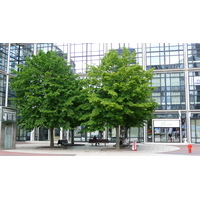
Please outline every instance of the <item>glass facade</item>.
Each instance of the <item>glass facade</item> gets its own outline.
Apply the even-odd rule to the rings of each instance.
[[[0,105],[5,106],[12,106],[9,99],[14,95],[10,90],[9,85],[9,77],[12,76],[11,69],[17,69],[17,65],[24,62],[25,57],[35,54],[41,49],[45,51],[51,50],[56,51],[68,61],[72,65],[74,66],[74,72],[84,77],[87,69],[87,65],[98,65],[103,57],[110,49],[114,49],[120,54],[124,46],[132,52],[136,51],[136,61],[147,70],[153,68],[155,74],[152,81],[152,84],[155,88],[151,96],[160,104],[155,112],[155,118],[168,118],[175,119],[179,118],[181,113],[181,130],[185,137],[194,142],[200,142],[198,130],[198,118],[200,114],[200,43],[39,43],[35,44],[19,43],[0,43]],[[150,135],[152,132],[150,123],[145,128],[133,128],[129,130],[128,135],[130,140],[136,139],[142,142],[152,141]],[[94,135],[94,134],[99,135],[97,132],[80,134],[77,131],[75,141],[86,141]],[[107,133],[103,133],[103,137],[107,137],[114,141],[115,134],[115,130],[108,130]],[[45,132],[45,138],[41,135],[43,131],[39,131],[40,138],[47,139],[47,132]],[[168,136],[165,134],[161,142],[168,141]],[[163,129],[163,133],[167,133],[170,129]],[[56,131],[56,137],[58,137],[58,131]]]
[[[6,75],[4,74],[0,74],[0,104],[1,106],[5,106],[5,96],[6,82]]]
[[[156,44],[148,44],[146,45],[147,63],[147,70],[153,67],[155,70],[160,69],[180,69],[184,68],[183,48],[183,44],[177,43],[158,43]]]
[[[200,43],[190,43],[192,44],[187,44],[188,60],[188,67],[191,68],[200,68]]]
[[[137,51],[137,62],[142,65],[142,44],[126,43],[77,43],[59,44],[55,43],[54,45],[55,45],[64,53],[70,56],[72,62],[76,63],[75,64],[75,69],[76,73],[81,74],[86,72],[87,65],[99,65],[100,61],[103,57],[105,53],[107,53],[110,49],[114,49],[119,52],[119,55],[122,51],[123,46],[124,47],[128,48],[131,52]]]
[[[8,43],[1,43],[0,46],[0,106],[5,106],[6,87],[6,74],[8,63],[8,45],[9,47]]]
[[[8,54],[8,44],[6,43],[1,43],[0,46],[0,70],[5,71],[7,70]]]
[[[157,88],[153,92],[152,96],[154,100],[155,99],[158,104],[159,102],[158,110],[184,110],[186,109],[185,94],[185,84],[184,73],[180,72],[172,73],[156,73],[152,81],[152,85]]]

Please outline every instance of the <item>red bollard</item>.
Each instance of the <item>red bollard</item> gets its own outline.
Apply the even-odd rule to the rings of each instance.
[[[137,151],[137,145],[136,141],[133,141],[132,149],[133,151]]]
[[[192,145],[190,144],[188,144],[187,148],[188,146],[188,153],[192,153]]]

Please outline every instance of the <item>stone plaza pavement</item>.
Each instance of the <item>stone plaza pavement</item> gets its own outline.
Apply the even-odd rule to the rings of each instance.
[[[75,146],[69,146],[66,148],[58,147],[56,140],[54,149],[49,148],[50,141],[28,141],[24,142],[16,142],[16,149],[4,150],[0,150],[0,156],[170,156],[182,155],[193,156],[200,156],[200,145],[196,144],[193,144],[192,153],[188,153],[187,143],[137,143],[137,151],[134,151],[130,148],[124,148],[117,150],[113,147],[113,143],[106,144],[105,147],[103,143],[97,146],[86,143],[75,142],[75,144],[80,144]]]

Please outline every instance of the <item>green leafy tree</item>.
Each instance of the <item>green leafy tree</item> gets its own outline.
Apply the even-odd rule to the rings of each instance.
[[[133,127],[142,127],[146,121],[151,118],[152,114],[157,106],[157,103],[152,100],[151,95],[154,88],[152,87],[150,82],[153,76],[153,69],[146,71],[141,68],[143,67],[136,63],[136,52],[132,53],[125,48],[124,47],[123,52],[120,56],[117,51],[111,50],[104,56],[99,66],[89,66],[86,82],[87,82],[87,87],[83,90],[87,91],[87,97],[89,102],[89,106],[92,107],[92,112],[85,113],[81,118],[87,121],[84,123],[90,131],[99,130],[104,130],[106,126],[110,128],[116,127],[116,149],[120,149],[119,142],[119,126],[124,126],[128,128]]]
[[[74,92],[75,101],[73,103],[73,118],[72,116],[69,120],[68,118],[70,133],[71,131],[71,144],[74,145],[74,131],[77,126],[81,126],[79,125],[85,121],[81,119],[82,115],[83,115],[87,112],[91,112],[91,108],[88,104],[88,102],[87,98],[86,93],[82,92],[82,91],[84,84],[85,81],[79,78],[75,83],[76,83],[76,90]],[[87,109],[82,109],[86,107],[84,106],[87,106]],[[83,130],[79,132],[81,133],[85,131]]]
[[[69,128],[76,125],[71,123],[77,120],[77,115],[75,115],[75,109],[80,87],[79,88],[79,83],[78,76],[72,73],[72,67],[68,65],[64,58],[57,55],[57,52],[49,51],[46,53],[40,50],[37,55],[33,55],[29,58],[26,59],[25,63],[19,65],[19,71],[14,71],[17,77],[13,77],[11,81],[11,87],[14,92],[16,97],[13,100],[15,104],[18,109],[19,121],[19,125],[25,129],[37,127],[45,127],[50,129],[50,148],[54,147],[53,129],[62,127],[65,128]]]

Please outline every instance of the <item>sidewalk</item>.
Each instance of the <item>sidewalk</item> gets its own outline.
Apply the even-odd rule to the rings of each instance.
[[[57,156],[164,156],[187,155],[192,156],[190,155],[200,156],[200,145],[196,144],[193,144],[193,148],[192,153],[189,154],[187,148],[187,144],[175,143],[138,143],[137,151],[133,151],[128,148],[123,148],[119,150],[115,150],[112,143],[106,145],[102,144],[98,146],[92,146],[92,144],[75,142],[75,144],[82,144],[82,146],[69,146],[66,148],[58,147],[56,143],[54,149],[49,148],[50,142],[48,141],[28,141],[24,142],[16,142],[16,149],[6,150],[0,150],[0,156]]]

